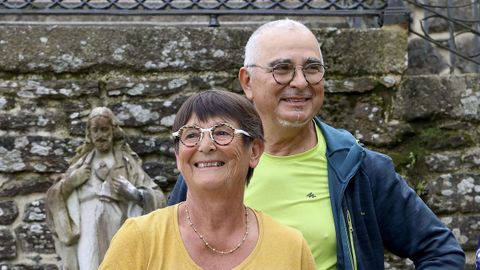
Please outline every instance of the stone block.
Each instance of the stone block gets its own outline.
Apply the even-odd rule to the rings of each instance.
[[[13,259],[17,257],[16,241],[14,236],[10,230],[6,229],[0,229],[0,261],[5,260]],[[1,269],[3,270],[3,268],[0,268]]]
[[[48,26],[2,25],[0,29],[2,40],[0,44],[0,71],[9,72],[40,72],[71,73],[95,70],[104,72],[124,68],[139,72],[202,71],[232,71],[234,74],[243,63],[243,48],[255,27],[235,27],[221,28],[193,27],[115,26],[95,26],[91,25],[75,26],[60,25]],[[331,66],[331,73],[350,75],[381,74],[387,73],[400,74],[405,70],[405,53],[407,46],[407,31],[331,29],[312,29],[321,43],[327,65]],[[75,31],[75,35],[71,35],[71,31]],[[376,57],[366,57],[373,54]]]
[[[41,114],[33,113],[26,111],[21,112],[7,113],[0,113],[0,129],[5,130],[15,130],[25,132],[30,130],[33,131],[37,130],[54,131],[56,128],[58,123],[61,122],[61,115],[58,114],[58,112],[45,112]]]
[[[172,94],[182,91],[187,87],[189,83],[188,78],[184,77],[177,77],[170,79],[166,79],[154,81],[141,81],[137,82],[123,81],[108,81],[106,86],[107,94],[110,96],[117,96],[124,95],[132,97],[167,97]]]
[[[38,264],[34,265],[22,264],[10,264],[0,263],[0,270],[57,270],[59,269],[56,265],[52,264]]]
[[[386,75],[382,77],[366,76],[362,76],[343,79],[338,80],[336,79],[325,79],[325,93],[362,93],[366,92],[371,91],[377,88],[391,88],[396,85],[400,83],[401,77],[396,75]]]
[[[26,99],[36,99],[40,98],[57,99],[77,98],[81,96],[99,96],[100,93],[97,81],[60,80],[43,81],[37,80],[15,81],[0,81],[0,94],[6,94],[14,96],[17,98]]]
[[[406,68],[405,60],[405,53],[407,49],[407,32],[403,30],[393,30],[388,31],[382,30],[375,30],[331,29],[315,32],[321,45],[322,51],[327,69],[327,73],[347,75],[351,77],[361,76],[369,74],[402,74]]]
[[[51,233],[46,224],[24,224],[15,228],[15,233],[18,240],[23,251],[29,253],[34,252],[42,254],[50,254],[55,253],[54,241]]]
[[[14,222],[18,215],[18,209],[16,204],[15,201],[11,200],[4,200],[0,201],[0,225],[10,225]]]
[[[133,151],[139,155],[142,155],[155,153],[164,156],[174,157],[174,153],[173,144],[169,137],[167,138],[150,137],[142,136],[136,136],[134,137],[128,137],[127,140]]]
[[[179,173],[176,166],[175,160],[164,160],[160,161],[150,161],[144,162],[143,167],[145,171],[159,186],[163,188],[167,188],[169,184],[174,183],[176,180]]]
[[[115,114],[123,127],[138,127],[152,125],[170,127],[173,123],[174,116],[187,97],[185,96],[179,96],[171,100],[162,101],[142,102],[131,103],[129,102],[123,102],[111,105],[111,109]]]
[[[446,224],[452,231],[464,251],[474,251],[477,249],[477,245],[479,238],[478,232],[480,231],[480,214],[476,213],[477,214],[466,215],[462,215],[446,216],[441,218],[442,222]]]
[[[73,139],[62,139],[53,137],[31,136],[21,136],[13,138],[9,136],[5,136],[0,138],[0,172],[17,172],[21,171],[40,172],[64,172],[68,167],[67,161],[73,154],[76,148],[80,145],[81,141]]]
[[[399,87],[394,106],[394,113],[400,118],[409,121],[428,119],[435,117],[450,117],[468,120],[480,120],[480,75],[476,74],[465,74],[467,75],[431,76],[408,76]]]
[[[39,199],[41,200],[36,200],[29,203],[25,205],[25,209],[23,217],[23,221],[31,223],[32,222],[45,222],[46,218],[45,201],[44,199]]]
[[[431,172],[446,172],[458,170],[462,164],[461,162],[461,158],[459,155],[455,154],[443,153],[432,153],[426,156],[425,159],[425,163]]]
[[[435,213],[440,214],[459,212],[466,213],[474,212],[480,203],[480,174],[470,173],[450,173],[440,175],[438,178],[428,183],[426,187],[429,194],[427,201],[427,203]]]
[[[447,172],[463,170],[469,170],[477,168],[480,164],[480,149],[477,147],[471,147],[470,149],[460,152],[456,151],[432,152],[425,157],[425,164],[429,171],[436,172]]]
[[[18,195],[25,195],[39,192],[43,193],[47,191],[50,186],[54,183],[54,178],[59,176],[55,174],[48,176],[44,174],[25,173],[23,174],[0,174],[0,197],[12,197]]]
[[[408,65],[407,74],[413,75],[432,74],[439,74],[440,72],[448,67],[448,65],[440,54],[433,46],[430,42],[422,39],[414,39],[408,42]]]

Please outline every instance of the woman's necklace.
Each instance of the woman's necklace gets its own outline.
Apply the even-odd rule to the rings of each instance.
[[[248,235],[248,210],[246,206],[244,206],[245,216],[245,233],[241,241],[233,248],[229,250],[225,251],[219,250],[215,248],[212,247],[201,233],[200,234],[191,220],[187,204],[185,202],[185,208],[186,218],[189,225],[194,231],[200,239],[204,242],[205,246],[213,252],[216,253],[223,255],[230,254],[240,248],[240,247],[245,241]]]

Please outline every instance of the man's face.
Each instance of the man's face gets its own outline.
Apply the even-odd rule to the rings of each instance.
[[[100,116],[90,119],[90,134],[92,142],[97,150],[102,153],[106,153],[111,149],[113,142],[113,128],[110,122],[110,119]]]
[[[256,49],[258,57],[255,64],[266,67],[272,67],[277,64],[284,63],[288,63],[297,66],[294,78],[288,85],[280,85],[273,78],[272,73],[260,68],[254,68],[254,72],[251,76],[247,87],[244,86],[244,90],[248,98],[253,101],[266,127],[270,125],[288,127],[302,127],[312,119],[319,111],[324,99],[324,80],[317,84],[311,85],[307,82],[303,74],[300,66],[311,63],[321,62],[322,58],[319,49],[318,42],[313,34],[304,30],[292,29],[273,29],[259,37]]]

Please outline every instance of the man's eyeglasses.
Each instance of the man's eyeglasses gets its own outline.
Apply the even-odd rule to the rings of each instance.
[[[248,67],[254,67],[261,68],[272,74],[274,79],[278,84],[283,85],[288,85],[294,78],[296,73],[297,67],[301,67],[305,80],[311,85],[315,85],[319,83],[323,79],[325,72],[325,65],[318,63],[311,63],[304,66],[296,66],[292,64],[286,63],[282,63],[276,65],[272,67],[266,67],[254,64],[245,66]]]
[[[182,126],[179,130],[171,134],[174,138],[178,138],[182,144],[188,147],[194,147],[202,140],[204,132],[209,132],[210,139],[217,144],[223,146],[230,144],[234,138],[235,134],[242,134],[246,136],[251,137],[249,133],[241,129],[237,129],[226,123],[221,123],[209,128],[201,128],[196,126],[190,125],[186,125]]]

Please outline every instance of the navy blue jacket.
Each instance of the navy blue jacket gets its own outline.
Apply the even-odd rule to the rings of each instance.
[[[393,162],[388,156],[367,149],[359,145],[354,137],[346,131],[333,128],[315,118],[316,123],[320,126],[327,145],[328,177],[331,202],[336,231],[337,247],[337,269],[344,269],[384,269],[384,248],[401,257],[408,258],[414,262],[416,269],[441,270],[458,269],[464,270],[465,255],[452,233],[435,215],[408,185],[402,177],[395,172]],[[169,199],[169,205],[185,200],[187,188],[181,174]],[[352,245],[354,245],[355,256],[351,256]],[[352,265],[355,257],[356,261],[356,268]]]

